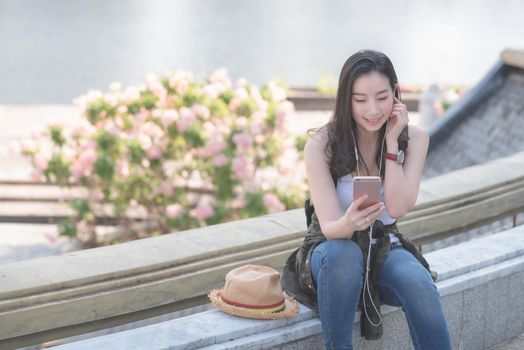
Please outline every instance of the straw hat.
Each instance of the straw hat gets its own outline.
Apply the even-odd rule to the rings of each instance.
[[[226,275],[224,289],[213,289],[208,296],[213,304],[222,311],[240,317],[262,319],[278,319],[296,316],[299,312],[298,303],[283,292],[280,282],[279,273],[270,267],[257,265],[244,265],[232,270]]]

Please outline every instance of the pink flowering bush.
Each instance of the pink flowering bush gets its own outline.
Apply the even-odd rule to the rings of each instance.
[[[88,195],[84,198],[76,198],[69,203],[76,212],[76,218],[60,222],[60,231],[67,235],[75,235],[87,246],[97,245],[96,218],[109,215],[115,218],[127,234],[123,239],[128,239],[180,230],[271,213],[301,206],[307,190],[302,166],[297,166],[302,154],[287,129],[287,119],[293,110],[293,104],[286,99],[286,90],[272,81],[260,89],[241,80],[233,84],[223,68],[202,82],[195,81],[190,73],[181,71],[165,76],[149,75],[144,86],[123,88],[119,83],[112,83],[108,92],[91,91],[75,100],[85,117],[80,125],[69,128],[54,124],[38,138],[22,141],[21,152],[31,158],[34,169],[32,176],[36,180],[72,187],[81,186],[86,188]],[[136,230],[133,225],[137,218],[152,223],[152,230]]]

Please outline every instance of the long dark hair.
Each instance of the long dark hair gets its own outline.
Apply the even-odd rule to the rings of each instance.
[[[356,79],[365,74],[376,71],[388,77],[390,86],[395,93],[395,97],[400,98],[400,90],[395,88],[398,81],[396,73],[390,59],[383,53],[372,50],[361,50],[349,57],[343,66],[340,75],[335,107],[332,119],[322,127],[327,129],[328,142],[324,151],[328,157],[331,174],[334,180],[349,173],[354,171],[357,166],[353,135],[357,136],[356,124],[351,111],[351,100],[353,85]],[[382,142],[386,129],[385,123],[379,131],[377,150],[378,150],[375,160],[378,168],[381,161],[380,157]],[[399,148],[404,150],[407,146],[408,137],[406,126],[399,137]],[[359,163],[369,172],[359,151]],[[385,167],[383,166],[380,176],[384,179]],[[387,147],[384,143],[384,153]]]

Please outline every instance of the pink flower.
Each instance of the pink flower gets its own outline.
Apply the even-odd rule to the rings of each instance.
[[[153,144],[150,137],[143,134],[139,134],[141,135],[138,135],[138,141],[142,149],[147,152],[147,151],[152,145]]]
[[[128,86],[125,91],[124,93],[124,97],[127,101],[131,101],[138,100],[140,97],[140,91],[137,87],[133,86]]]
[[[129,108],[125,105],[119,105],[117,109],[118,113],[125,114],[123,113],[127,113],[128,109]]]
[[[34,161],[34,166],[38,169],[42,171],[46,170],[48,167],[48,163],[49,159],[48,158],[44,156],[39,154],[40,155],[36,155]]]
[[[152,122],[147,122],[142,125],[141,132],[144,134],[153,138],[159,138],[163,137],[164,133],[162,129],[156,124]]]
[[[176,89],[177,94],[183,95],[187,90],[189,86],[189,84],[192,80],[192,76],[191,72],[183,71],[178,71],[171,76],[168,83],[170,87]]]
[[[245,207],[247,203],[244,193],[238,193],[236,197],[232,200],[231,205],[232,208],[241,208]]]
[[[90,230],[89,226],[85,220],[84,220],[77,222],[76,227],[77,235],[81,238],[88,239],[90,231]]]
[[[281,132],[282,132],[286,131],[287,127],[288,116],[293,112],[294,108],[294,104],[288,101],[284,101],[279,107],[276,111],[276,122],[277,130]]]
[[[82,122],[82,123],[78,125],[74,128],[72,132],[72,136],[76,138],[82,138],[87,139],[91,137],[97,130],[93,125],[88,122]],[[96,144],[96,141],[92,140],[92,142]],[[83,141],[86,142],[88,141]]]
[[[104,198],[104,196],[103,192],[99,189],[96,189],[89,192],[89,195],[92,201],[97,202],[102,202]]]
[[[186,92],[189,86],[189,85],[188,81],[184,79],[179,82],[176,89],[177,93],[181,94],[182,95]]]
[[[118,103],[118,97],[112,94],[105,94],[104,96],[104,100],[112,107],[116,107]]]
[[[217,155],[213,158],[213,165],[217,166],[215,167],[220,167],[226,165],[229,161],[228,157],[222,153]]]
[[[175,219],[181,215],[183,211],[183,209],[181,205],[179,204],[172,204],[166,207],[166,213],[167,217],[172,218],[170,219]]]
[[[72,168],[72,172],[73,178],[78,179],[90,175],[93,163],[97,160],[96,152],[92,149],[87,149],[82,152],[77,160],[73,162]]]
[[[152,160],[156,159],[160,159],[162,155],[162,150],[160,147],[156,146],[152,146],[146,151],[148,159]]]
[[[190,212],[191,216],[192,216],[198,220],[205,220],[213,216],[214,214],[214,210],[212,206],[208,203],[201,201],[197,206],[196,208],[191,210]]]
[[[160,188],[160,193],[161,193],[166,197],[170,197],[173,193],[173,186],[169,181],[165,181],[161,183]]]
[[[168,83],[169,87],[174,88],[177,86],[178,81],[178,77],[175,73],[175,75],[172,75],[169,79]]]
[[[244,129],[248,126],[249,122],[247,118],[244,116],[240,116],[236,118],[235,118],[234,122],[235,126],[239,127],[240,129]]]
[[[234,92],[234,96],[240,100],[241,101],[243,101],[249,98],[249,95],[246,89],[244,88],[237,88]]]
[[[130,173],[129,164],[128,160],[120,159],[117,162],[116,167],[116,171],[119,177],[124,178],[124,179],[128,177]]]
[[[182,107],[179,112],[181,118],[176,121],[178,131],[182,133],[183,133],[189,125],[190,125],[196,120],[194,112],[190,109],[186,107]]]
[[[109,89],[114,92],[121,91],[122,89],[122,84],[120,82],[116,81],[114,82],[113,82],[109,85]]]
[[[213,100],[219,97],[221,92],[219,88],[216,84],[210,84],[205,86],[204,85],[203,91],[204,93],[208,98]]]
[[[208,107],[204,105],[194,105],[192,108],[193,112],[199,117],[205,120],[207,120],[210,116],[210,111]]]
[[[179,118],[177,111],[173,109],[172,109],[165,111],[163,115],[162,116],[162,123],[165,128],[167,128]]]
[[[255,168],[252,162],[247,159],[246,157],[241,156],[235,158],[232,165],[234,176],[237,180],[245,180],[249,179],[253,176],[255,169]]]
[[[222,151],[222,150],[226,148],[227,145],[225,141],[219,136],[214,136],[200,151],[200,153],[205,157],[210,157],[215,155]]]
[[[278,212],[285,210],[285,206],[284,205],[279,199],[277,196],[271,193],[265,193],[263,197],[263,202],[269,213],[273,213]]]
[[[236,145],[241,151],[245,151],[249,149],[252,146],[253,142],[253,137],[246,131],[248,130],[244,130],[242,133],[238,133],[233,136],[233,141]]]
[[[235,98],[232,98],[229,104],[229,108],[232,110],[237,110],[235,109],[239,108],[242,103],[242,102],[239,98],[233,97]]]
[[[36,152],[37,148],[37,145],[35,141],[31,139],[25,139],[20,142],[20,149],[22,153],[31,153]]]
[[[212,82],[228,82],[229,80],[228,73],[226,69],[225,68],[221,68],[217,70],[211,75],[210,80]]]

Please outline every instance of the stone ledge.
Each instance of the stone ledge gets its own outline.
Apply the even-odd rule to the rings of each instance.
[[[0,265],[0,323],[4,325],[0,331],[0,340],[14,338],[110,318],[149,309],[183,302],[188,299],[205,295],[210,288],[219,287],[226,272],[244,263],[257,263],[280,269],[287,256],[302,241],[305,228],[304,212],[301,208],[280,213],[181,232],[122,244],[15,263]],[[399,230],[415,240],[420,232],[448,229],[454,225],[458,228],[484,217],[521,208],[523,186],[517,187],[524,179],[524,152],[483,165],[457,171],[421,183],[421,195],[414,212],[399,222]]]
[[[301,306],[300,315],[292,319],[271,321],[249,320],[228,315],[216,310],[212,310],[158,324],[71,343],[56,347],[57,350],[78,350],[99,348],[126,349],[131,344],[150,349],[193,349],[197,348],[214,349],[263,349],[290,343],[313,336],[321,337],[320,323],[309,308]],[[505,277],[524,271],[524,225],[496,235],[482,238],[430,253],[426,255],[429,263],[443,278],[436,283],[442,298],[451,298],[455,295],[486,286]],[[404,317],[399,307],[385,306],[381,309],[385,320],[394,317]],[[447,317],[454,320],[465,311],[461,308],[448,311]],[[450,329],[456,343],[462,336],[457,329]],[[358,321],[354,328],[354,338],[358,339]],[[386,321],[385,328],[395,327]],[[366,342],[366,349],[375,342]],[[524,303],[524,294],[519,297]],[[487,332],[488,328],[477,331]],[[361,316],[357,312],[356,321]],[[498,338],[489,342],[498,342]],[[503,312],[511,313],[511,309]]]

